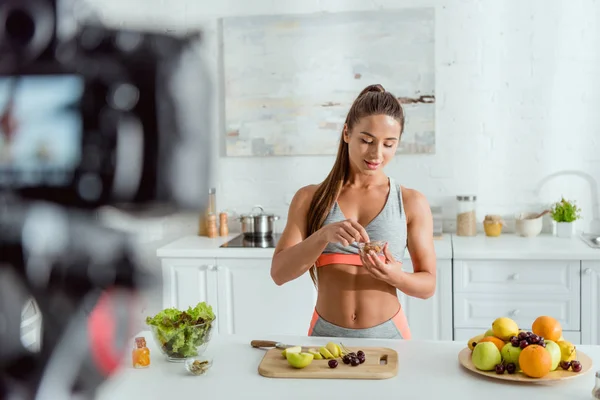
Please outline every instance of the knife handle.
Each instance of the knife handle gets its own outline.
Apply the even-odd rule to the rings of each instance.
[[[273,341],[261,340],[252,340],[251,342],[251,346],[255,348],[264,347],[276,347],[277,342]]]

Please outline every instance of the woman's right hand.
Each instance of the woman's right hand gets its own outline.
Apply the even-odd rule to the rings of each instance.
[[[352,243],[357,242],[369,242],[369,237],[365,229],[356,221],[351,219],[348,219],[343,221],[326,225],[319,230],[321,237],[329,243],[338,243],[344,246],[348,246]]]

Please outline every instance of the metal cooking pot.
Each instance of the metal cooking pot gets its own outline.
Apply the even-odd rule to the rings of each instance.
[[[245,237],[268,237],[272,235],[273,231],[273,225],[274,221],[278,220],[279,216],[264,213],[264,209],[260,206],[256,206],[251,210],[260,209],[260,213],[241,214],[238,219],[241,221],[241,230]]]

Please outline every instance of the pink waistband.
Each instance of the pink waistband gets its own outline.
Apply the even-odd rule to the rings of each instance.
[[[325,253],[319,256],[315,263],[316,267],[320,267],[332,264],[345,264],[358,266],[362,266],[360,255],[356,254]],[[385,258],[383,255],[379,255],[378,258],[385,262]]]

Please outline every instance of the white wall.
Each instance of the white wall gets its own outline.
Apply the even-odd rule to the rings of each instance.
[[[469,193],[478,194],[478,215],[481,220],[486,213],[497,213],[510,216],[519,211],[542,210],[542,205],[560,199],[561,194],[577,201],[583,208],[584,220],[577,229],[587,229],[592,217],[591,189],[585,180],[571,176],[553,179],[536,192],[539,183],[552,173],[566,169],[583,171],[600,181],[600,2],[589,0],[446,0],[342,0],[304,0],[300,1],[250,0],[86,0],[106,23],[118,26],[176,30],[203,29],[206,36],[203,51],[214,79],[215,91],[220,89],[218,65],[219,53],[218,17],[234,15],[328,12],[351,10],[395,8],[416,5],[434,5],[437,9],[436,42],[437,154],[429,156],[399,156],[389,165],[387,172],[403,184],[424,192],[432,204],[443,205],[446,218],[453,220],[455,195]],[[300,186],[321,181],[330,169],[334,157],[227,158],[218,156],[216,177],[218,208],[247,212],[254,204],[261,204],[271,211],[285,216],[290,198]],[[168,235],[192,233],[196,230],[196,215],[166,220]],[[214,100],[215,126],[211,134],[219,145],[222,113],[218,106],[222,100],[219,94]]]

